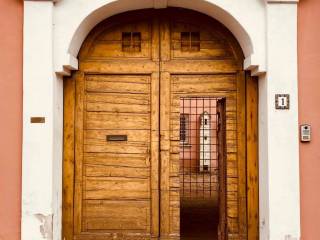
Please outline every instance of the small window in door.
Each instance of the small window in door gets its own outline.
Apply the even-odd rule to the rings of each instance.
[[[122,35],[122,51],[127,52],[141,52],[141,33],[139,32],[123,32]]]
[[[200,32],[181,32],[181,51],[188,52],[200,51]]]

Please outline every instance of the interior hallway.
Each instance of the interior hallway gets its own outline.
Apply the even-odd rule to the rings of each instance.
[[[218,240],[218,234],[219,212],[218,203],[217,199],[190,199],[186,200],[181,200],[181,219],[180,221],[181,225],[181,240]]]

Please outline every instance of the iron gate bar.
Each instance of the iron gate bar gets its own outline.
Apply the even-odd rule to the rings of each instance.
[[[218,122],[217,105],[217,101],[222,98],[210,97],[182,97],[180,100],[180,155],[180,190],[182,198],[206,198],[217,197],[219,188],[218,175],[219,170],[218,159],[218,130],[217,126]]]

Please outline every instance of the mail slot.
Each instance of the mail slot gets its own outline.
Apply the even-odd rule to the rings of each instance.
[[[128,137],[127,139],[127,135],[107,135],[107,141],[127,141]]]

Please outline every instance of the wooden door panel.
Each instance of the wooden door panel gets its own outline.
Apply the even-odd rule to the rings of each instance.
[[[115,235],[128,233],[151,234],[151,201],[152,197],[151,184],[151,166],[150,161],[151,137],[151,75],[84,75],[75,85],[79,85],[77,94],[81,95],[77,104],[77,117],[81,116],[82,126],[81,142],[77,142],[79,149],[76,160],[78,181],[76,181],[76,190],[82,194],[77,196],[75,203],[75,217],[80,225],[75,231],[77,236],[91,236],[109,233]],[[126,135],[126,141],[109,141],[107,136]]]
[[[148,153],[149,145],[143,142],[137,142],[117,143],[103,143],[107,141],[105,140],[107,139],[101,140],[96,141],[92,139],[87,140],[86,138],[86,142],[84,146],[84,152],[88,152],[88,153],[92,152],[99,153],[106,153],[104,152],[121,154],[125,153],[136,154],[142,153],[140,154],[144,154]],[[122,134],[124,132],[118,131]]]
[[[197,94],[210,93],[222,91],[235,91],[236,89],[235,75],[180,75],[178,76],[173,76],[172,81],[172,91],[182,94],[186,93],[187,94],[191,94],[193,93]]]
[[[126,93],[126,94],[130,93],[135,94],[135,93],[144,94],[148,94],[150,90],[150,76],[142,76],[144,75],[136,76],[123,76],[119,75],[119,76],[114,75],[112,76],[106,75],[102,75],[96,76],[88,75],[86,78],[86,88],[87,92],[104,93]]]
[[[238,48],[234,45],[232,35],[217,23],[213,23],[210,27],[204,19],[199,18],[195,21],[191,21],[193,14],[174,14],[168,19],[161,20],[160,33],[161,44],[165,46],[161,56],[161,98],[164,103],[160,105],[161,133],[161,147],[161,177],[163,181],[161,212],[161,237],[165,239],[170,238],[179,238],[180,233],[179,218],[180,203],[179,153],[181,149],[179,140],[180,120],[180,98],[185,97],[216,97],[225,99],[225,162],[226,168],[225,172],[226,178],[225,202],[226,206],[225,211],[226,238],[239,239],[246,239],[245,233],[246,223],[241,220],[245,218],[242,211],[247,211],[242,201],[246,198],[237,193],[243,186],[242,178],[239,178],[245,159],[242,154],[244,150],[244,146],[238,143],[238,129],[244,129],[243,115],[238,112],[242,109],[245,96],[239,89],[239,76],[242,65],[235,56]],[[166,133],[169,125],[170,137]],[[170,153],[165,152],[169,147]],[[246,141],[241,138],[242,144]],[[168,55],[167,49],[171,49]],[[170,100],[171,105],[167,105]],[[170,92],[170,98],[167,93]],[[242,168],[240,172],[239,166]]]
[[[85,184],[84,195],[84,199],[120,199],[118,200],[131,199],[138,200],[150,198],[150,188],[149,179],[142,176],[140,176],[135,179],[130,179],[126,177],[86,177]],[[132,175],[131,178],[135,178]]]
[[[86,126],[85,124],[86,129],[127,129],[134,130],[138,129],[141,130],[150,128],[150,120],[147,114],[143,115],[141,114],[131,113],[133,114],[127,113],[120,113],[114,114],[116,113],[98,112],[87,112],[86,117]]]
[[[150,175],[150,169],[148,168],[137,168],[139,167],[134,168],[130,168],[126,166],[103,166],[87,165],[85,169],[85,176],[88,177],[126,177],[128,178],[132,177],[141,178],[148,178]]]
[[[150,100],[148,95],[144,94],[123,94],[119,95],[118,93],[106,93],[108,94],[100,93],[87,93],[87,110],[89,111],[88,107],[89,103],[104,103],[123,104],[124,106],[128,106],[125,104],[144,105],[148,105],[150,104]],[[110,108],[109,112],[114,112],[115,110]]]
[[[93,92],[95,93],[87,93],[87,111],[92,112],[97,112],[101,111],[106,112],[115,112],[124,113],[128,112],[141,113],[150,113],[150,102],[149,95],[145,94],[133,94],[125,95],[127,94],[109,93],[99,93]]]
[[[79,55],[79,71],[73,76],[72,83],[65,84],[65,107],[75,111],[65,111],[64,161],[64,214],[63,233],[66,240],[147,239],[179,239],[180,231],[180,99],[184,97],[212,97],[225,99],[224,109],[225,121],[225,211],[226,239],[247,239],[246,204],[246,179],[252,186],[248,203],[251,213],[257,213],[257,180],[252,181],[246,175],[246,148],[251,157],[249,173],[256,178],[256,128],[246,129],[246,124],[256,124],[255,105],[257,88],[246,86],[246,79],[242,70],[243,55],[232,34],[219,23],[203,15],[186,10],[170,9],[148,10],[116,16],[99,24],[88,37],[84,43]],[[249,236],[257,237],[257,215],[248,214]],[[108,135],[127,135],[127,141],[108,141]],[[250,148],[246,144],[246,136],[250,137]],[[246,97],[252,102],[247,104]],[[251,120],[246,123],[248,116]],[[246,103],[249,107],[247,113]]]
[[[239,66],[233,61],[235,60],[229,60],[227,59],[222,61],[220,60],[188,60],[178,60],[174,59],[176,60],[162,62],[161,65],[162,70],[168,72],[172,74],[226,74],[233,73],[233,74],[239,70]]]
[[[234,235],[238,234],[238,190],[238,159],[237,155],[238,151],[237,142],[237,96],[237,74],[220,75],[210,74],[195,74],[193,75],[171,75],[171,104],[170,118],[171,142],[171,159],[172,165],[178,165],[179,161],[180,143],[179,139],[180,121],[180,99],[183,97],[219,97],[225,99],[224,111],[226,111],[225,116],[225,151],[226,171],[225,169],[227,189],[224,193],[226,194],[225,223],[229,230],[228,232]],[[170,173],[170,185],[173,190],[179,188],[179,179],[172,177],[176,174],[178,177],[180,172]]]
[[[150,74],[154,72],[158,72],[159,68],[159,62],[155,61],[145,60],[129,60],[131,61],[125,60],[113,60],[107,59],[103,61],[95,60],[84,60],[79,63],[79,68],[83,71],[94,74],[96,73],[107,74],[125,74],[123,73],[130,74]]]
[[[149,202],[145,201],[138,201],[140,202],[130,201],[123,202],[108,200],[86,200],[85,204],[84,215],[86,219],[87,230],[94,230],[98,231],[112,229],[117,230],[121,230],[139,232],[147,231],[150,226],[150,206]]]

